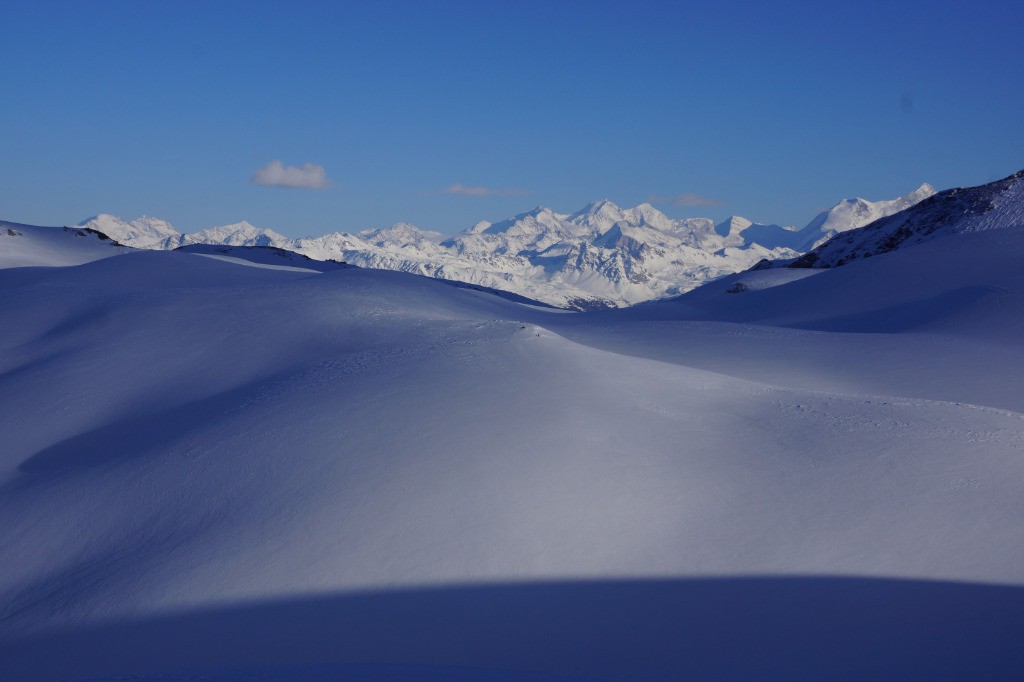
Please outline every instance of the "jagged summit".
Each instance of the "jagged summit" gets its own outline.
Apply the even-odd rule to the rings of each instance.
[[[600,232],[604,232],[614,224],[624,218],[624,212],[622,208],[607,199],[592,202],[578,212],[569,216],[567,222],[579,226],[591,228]]]
[[[751,226],[753,222],[744,217],[733,215],[715,226],[716,233],[723,237],[727,237],[731,235],[737,235],[747,228]]]
[[[144,215],[130,221],[126,221],[118,217],[105,213],[101,213],[77,224],[81,227],[94,229],[108,236],[122,244],[138,248],[165,248],[161,245],[167,240],[177,239],[181,234],[168,222],[151,216]]]

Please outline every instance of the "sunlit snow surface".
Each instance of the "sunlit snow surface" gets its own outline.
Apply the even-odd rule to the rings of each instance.
[[[0,269],[30,266],[43,266],[48,267],[77,265],[113,255],[130,252],[132,249],[114,244],[111,240],[92,230],[80,228],[57,228],[33,226],[0,221]]]
[[[551,312],[413,275],[339,267],[322,273],[256,267],[184,252],[135,252],[74,267],[5,269],[0,274],[0,665],[10,679],[487,679],[745,677],[826,678],[989,677],[1020,669],[1024,614],[1024,389],[1020,384],[1024,238],[1008,230],[946,237],[816,274],[757,272],[731,276],[675,300],[598,314]]]

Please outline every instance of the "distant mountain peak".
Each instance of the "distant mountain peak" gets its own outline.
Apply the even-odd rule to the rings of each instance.
[[[388,227],[376,229],[369,229],[358,232],[358,236],[380,246],[401,246],[407,244],[415,244],[425,241],[433,240],[442,237],[440,233],[429,231],[425,231],[408,222],[399,222]]]
[[[867,225],[879,219],[892,215],[915,205],[935,194],[935,190],[929,183],[922,183],[916,190],[895,199],[873,202],[859,197],[844,200],[815,217],[801,232],[805,238],[798,245],[798,250],[805,251],[823,243],[837,234]]]
[[[246,220],[241,220],[241,221],[211,228],[208,229],[224,229],[247,230],[257,230],[261,229]]]
[[[204,229],[192,234],[197,235],[233,233],[256,234],[264,234],[282,239],[286,238],[270,229],[257,227],[245,219],[236,223],[227,224]]]
[[[931,185],[925,184],[909,195],[890,202],[878,202],[894,210],[838,238],[831,238],[817,244],[814,249],[795,260],[791,267],[837,267],[853,261],[912,246],[939,236],[980,232],[997,229],[1024,229],[1024,183],[1020,182],[1023,174],[1017,173],[1001,180],[975,187],[950,189],[935,194]],[[919,201],[914,201],[923,194],[928,195]]]
[[[603,211],[614,210],[619,209],[619,206],[606,197],[602,199],[591,202],[579,212],[582,213],[597,213]]]
[[[725,237],[738,234],[753,224],[753,222],[741,216],[732,215],[715,226],[715,231],[721,236]]]
[[[105,213],[101,213],[79,223],[78,226],[95,230],[106,235],[121,244],[141,248],[162,248],[161,244],[168,239],[176,239],[181,235],[169,222],[150,216],[144,215],[130,221]]]

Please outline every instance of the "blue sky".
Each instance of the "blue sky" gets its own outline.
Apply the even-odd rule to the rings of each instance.
[[[70,224],[102,211],[126,217],[156,215],[187,231],[243,219],[293,236],[380,226],[403,220],[448,233],[543,205],[566,213],[605,196],[625,206],[648,201],[675,217],[743,215],[761,221],[803,225],[819,210],[847,196],[891,199],[927,181],[940,188],[983,183],[1024,168],[1024,74],[1018,57],[1024,8],[1008,2],[801,3],[683,3],[549,2],[200,3],[3,3],[0,83],[0,218],[39,224]],[[324,168],[326,187],[311,189],[253,184],[254,173],[277,160],[268,182],[307,177],[286,167]]]

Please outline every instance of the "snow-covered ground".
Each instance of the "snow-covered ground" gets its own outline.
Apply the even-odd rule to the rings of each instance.
[[[134,252],[73,267],[0,269],[0,670],[17,680],[89,679],[678,679],[683,678],[930,679],[1010,677],[1024,662],[1024,388],[1019,380],[1024,320],[1024,233],[1018,228],[944,236],[828,270],[758,270],[715,281],[677,299],[596,314],[553,311],[403,273],[287,262],[272,250]]]
[[[76,265],[111,256],[129,252],[134,249],[116,245],[101,233],[85,228],[50,228],[0,221],[0,268],[41,266],[48,267]]]

